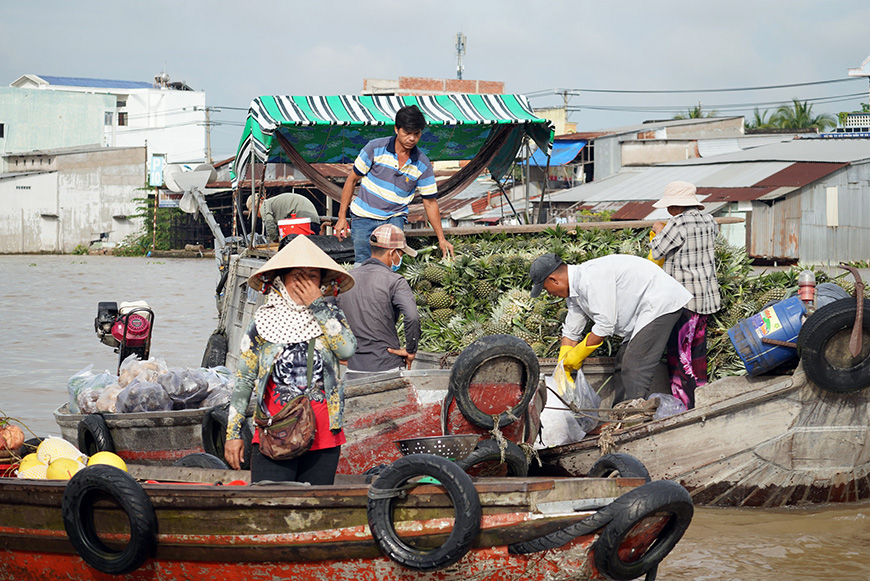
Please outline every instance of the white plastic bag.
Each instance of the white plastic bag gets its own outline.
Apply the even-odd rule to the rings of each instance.
[[[573,403],[582,408],[589,407],[598,407],[600,401],[593,406],[586,406],[588,395],[585,390],[594,393],[579,370],[577,383],[572,382],[565,372],[562,362],[559,362],[553,374],[545,377],[546,386],[559,397],[548,398],[547,404],[540,414],[541,432],[534,446],[538,449],[562,445],[582,440],[587,433],[569,408],[567,403]],[[591,419],[591,426],[587,429],[591,429],[598,423]]]
[[[653,393],[646,399],[649,401],[658,400],[659,404],[653,417],[653,420],[657,420],[686,411],[687,407],[680,399],[670,394],[660,393]]]
[[[112,374],[107,370],[102,373],[93,373],[93,364],[90,364],[79,372],[72,376],[68,382],[69,404],[69,409],[71,413],[92,413],[95,409],[88,411],[82,411],[82,403],[89,407],[93,402],[94,404],[99,396],[99,392],[107,386],[117,382],[117,377]]]

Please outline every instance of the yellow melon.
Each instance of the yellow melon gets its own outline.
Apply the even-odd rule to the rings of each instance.
[[[127,468],[126,464],[121,457],[114,453],[106,451],[100,451],[90,457],[87,463],[88,466],[103,464],[113,466],[126,472]]]
[[[76,473],[86,466],[77,460],[69,458],[58,458],[50,463],[47,468],[46,475],[48,479],[59,480],[68,480]]]

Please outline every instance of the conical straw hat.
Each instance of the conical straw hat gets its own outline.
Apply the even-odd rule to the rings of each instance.
[[[320,268],[324,271],[321,284],[327,285],[334,281],[338,282],[340,292],[344,292],[353,287],[354,283],[352,276],[307,237],[303,235],[298,235],[282,249],[271,258],[255,273],[248,280],[248,285],[255,290],[262,290],[265,284],[271,281],[277,272],[293,268],[304,267]]]

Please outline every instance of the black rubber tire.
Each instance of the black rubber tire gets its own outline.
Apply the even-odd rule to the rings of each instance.
[[[149,497],[135,479],[126,472],[109,465],[95,465],[83,469],[73,476],[65,488],[62,501],[62,516],[67,535],[78,553],[87,564],[101,572],[114,575],[122,575],[136,570],[152,555],[157,542],[157,519]],[[99,539],[94,527],[94,504],[98,498],[103,498],[105,493],[110,495],[126,514],[130,528],[130,540],[120,552],[108,547]]]
[[[593,546],[594,558],[597,569],[605,575],[618,580],[634,579],[645,574],[657,566],[670,552],[680,540],[691,522],[694,510],[691,497],[684,487],[673,481],[661,480],[648,483],[620,497],[616,502],[620,503],[621,509],[606,526]],[[619,549],[632,529],[645,519],[657,515],[669,515],[668,521],[648,549],[634,561],[626,562],[619,555]]]
[[[670,503],[673,496],[689,507],[688,520],[684,523],[687,528],[693,511],[691,498],[686,490],[679,484],[669,481],[654,481],[630,491],[578,523],[533,540],[509,545],[509,552],[515,554],[528,554],[561,547],[582,535],[590,534],[606,526],[618,516],[629,510],[639,502],[645,506]],[[685,528],[678,534],[682,536]],[[679,541],[679,536],[674,542]]]
[[[478,494],[470,477],[452,461],[442,457],[426,454],[414,454],[400,458],[382,471],[370,490],[386,490],[398,488],[417,476],[429,476],[439,481],[449,496],[454,507],[454,525],[445,543],[435,549],[423,550],[408,545],[398,536],[393,523],[396,496],[385,498],[369,498],[367,502],[367,517],[372,535],[381,551],[392,560],[407,568],[420,571],[432,571],[442,569],[459,561],[470,549],[480,530],[482,510]]]
[[[43,442],[43,438],[36,437],[25,440],[19,450],[19,456],[23,458],[25,456],[31,453],[36,453],[38,446]]]
[[[855,297],[837,300],[822,307],[809,316],[802,326],[798,338],[798,350],[806,375],[811,381],[822,389],[834,393],[843,394],[862,390],[870,386],[870,300],[865,299],[863,305],[863,348],[861,354],[853,360],[848,345],[857,310]]]
[[[540,372],[538,359],[531,347],[524,340],[511,335],[497,334],[483,337],[475,341],[460,353],[453,366],[449,381],[449,390],[456,399],[457,406],[465,418],[476,426],[489,429],[493,429],[493,421],[490,415],[478,409],[470,397],[470,384],[478,368],[488,361],[499,357],[512,357],[520,362],[524,369],[523,394],[519,402],[510,410],[506,410],[499,415],[499,427],[505,427],[514,421],[511,416],[518,419],[524,414],[537,388]]]
[[[229,403],[216,406],[205,412],[202,423],[201,436],[204,451],[220,459],[224,459],[224,448],[228,418]],[[246,470],[250,469],[252,441],[253,433],[247,421],[242,424],[242,437],[244,445],[241,469]]]
[[[211,335],[208,340],[200,367],[211,368],[225,365],[228,348],[228,341],[225,334],[216,332]]]
[[[115,446],[107,425],[101,414],[87,414],[79,423],[77,434],[78,448],[85,455],[90,456],[101,451],[116,452]]]
[[[606,477],[644,478],[647,483],[651,481],[650,475],[641,461],[631,455],[623,453],[610,453],[601,457],[594,463],[587,476],[595,478]]]
[[[223,470],[229,469],[229,467],[223,459],[209,453],[201,452],[197,452],[188,454],[176,461],[173,465],[179,467],[186,467],[210,469]]]
[[[458,466],[467,472],[474,467],[487,462],[501,463],[501,453],[498,443],[492,439],[480,441],[473,451],[465,458],[455,461]],[[528,475],[528,461],[522,449],[513,441],[507,440],[504,458],[504,463],[507,467],[507,477],[523,477]]]

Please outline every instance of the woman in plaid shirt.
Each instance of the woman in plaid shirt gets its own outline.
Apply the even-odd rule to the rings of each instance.
[[[712,217],[701,213],[703,206],[696,196],[696,187],[689,182],[677,181],[667,184],[662,198],[653,205],[657,208],[665,208],[672,217],[667,223],[657,222],[652,227],[654,235],[650,242],[652,259],[664,260],[663,269],[693,294],[693,298],[685,307],[669,338],[667,356],[673,394],[684,402],[689,410],[695,406],[695,389],[707,383],[707,361],[706,328],[708,316],[718,311],[721,305],[720,289],[716,275],[714,246],[719,227]]]

